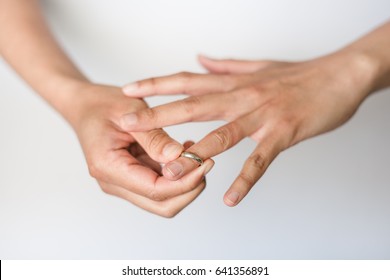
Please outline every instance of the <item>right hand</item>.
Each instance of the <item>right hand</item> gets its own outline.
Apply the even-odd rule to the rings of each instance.
[[[161,167],[160,162],[165,163],[177,158],[182,151],[184,147],[172,139],[161,129],[155,129],[145,132],[129,133],[122,130],[118,123],[122,114],[134,112],[147,107],[146,103],[140,99],[123,96],[120,88],[90,84],[79,89],[78,95],[80,100],[73,109],[71,123],[77,134],[85,155],[90,173],[98,182],[104,192],[124,199],[146,210],[164,217],[173,217],[196,198],[206,186],[204,176],[210,171],[214,164],[213,160],[208,160],[200,167],[177,181],[168,180],[161,175]]]
[[[200,61],[210,74],[180,73],[168,76],[147,79],[125,86],[124,93],[131,98],[186,93],[188,98],[151,108],[146,108],[122,117],[121,126],[124,131],[145,131],[177,124],[195,121],[226,120],[226,124],[211,132],[188,150],[203,159],[209,158],[228,150],[247,136],[259,143],[248,158],[239,174],[225,194],[224,201],[227,206],[237,206],[249,192],[279,153],[301,141],[331,130],[345,123],[354,113],[369,93],[373,90],[372,85],[378,68],[376,61],[365,55],[358,52],[346,50],[312,60],[299,62],[216,60],[200,57]],[[172,180],[178,180],[196,168],[197,164],[181,157],[165,165],[163,172],[164,176]]]

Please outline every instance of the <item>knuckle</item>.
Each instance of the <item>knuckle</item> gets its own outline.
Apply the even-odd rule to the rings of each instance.
[[[239,174],[240,179],[244,182],[246,187],[250,188],[254,185],[255,185],[258,180],[264,172],[268,165],[268,162],[266,158],[260,153],[255,153],[250,156],[246,162],[244,170]]]
[[[301,125],[302,121],[299,117],[295,116],[288,116],[283,118],[283,119],[279,121],[278,128],[280,136],[279,137],[281,140],[284,139],[284,141],[281,141],[283,145],[282,149],[284,149],[297,143],[301,137]]]
[[[212,136],[216,139],[218,143],[224,150],[230,147],[232,143],[232,139],[233,137],[231,132],[227,127],[223,127],[216,130],[212,133]]]
[[[164,142],[166,135],[162,130],[154,130],[150,137],[147,147],[149,152],[161,152],[163,145],[164,147]]]
[[[150,77],[147,81],[150,86],[154,89],[156,89],[158,85],[158,83],[157,78],[153,77],[151,79]]]
[[[191,85],[193,84],[194,78],[198,75],[193,73],[187,72],[180,72],[176,77],[180,85],[180,87],[183,92],[183,94],[190,94],[195,92],[195,91]]]
[[[260,173],[264,171],[267,165],[267,161],[266,157],[262,154],[258,152],[253,154],[248,158],[247,164],[248,162],[249,167],[257,173]]]
[[[186,98],[181,101],[181,105],[183,106],[184,110],[188,115],[193,116],[194,112],[196,111],[196,107],[200,105],[201,103],[201,101],[199,97],[195,96],[191,96],[191,97]]]
[[[256,100],[258,99],[260,94],[266,90],[260,85],[250,85],[245,88],[245,97],[250,100]]]
[[[139,117],[140,115],[142,119],[142,115],[146,117],[149,121],[152,120],[156,120],[158,119],[157,115],[157,111],[152,108],[148,108],[143,111],[143,114],[139,114]]]
[[[142,81],[137,82],[138,84],[139,89],[148,90],[152,90],[157,92],[158,90],[160,78],[152,77],[147,79],[146,79]]]
[[[103,170],[104,170],[101,165],[100,161],[96,160],[90,160],[92,161],[88,162],[88,169],[90,176],[98,180],[102,179],[103,175]]]
[[[179,73],[178,72],[177,76],[181,81],[181,82],[185,83],[190,82],[188,81],[192,78],[193,74],[189,72],[184,71]]]
[[[264,95],[263,97],[264,90],[258,85],[252,85],[242,88],[238,89],[233,92],[232,97],[234,102],[239,102],[236,104],[240,104],[243,103],[248,105],[249,106],[257,106],[263,103],[264,101]]]
[[[257,180],[252,176],[245,172],[242,172],[239,174],[239,178],[244,182],[244,186],[248,189],[249,189],[255,184]]]

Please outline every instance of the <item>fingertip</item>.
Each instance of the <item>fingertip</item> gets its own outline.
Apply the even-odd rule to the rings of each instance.
[[[168,144],[163,148],[162,154],[164,158],[164,162],[169,162],[179,157],[182,152],[184,149],[182,145],[177,142],[172,142]]]
[[[126,114],[121,117],[119,123],[121,128],[126,131],[131,131],[138,122],[138,117],[136,113],[129,113],[131,114]]]
[[[215,73],[219,74],[221,73],[225,73],[224,69],[220,69],[221,67],[221,63],[225,62],[223,60],[207,57],[208,56],[199,55],[199,61],[202,66],[208,71],[211,73]]]
[[[202,54],[198,54],[197,57],[198,61],[202,64],[203,64],[203,61],[208,59],[207,58],[206,56]]]
[[[212,65],[214,61],[215,63],[216,61],[216,60],[204,55],[199,54],[198,56],[198,60],[201,65],[207,70],[209,70],[210,64]]]
[[[216,60],[206,55],[202,54],[198,54],[198,59],[201,60],[215,61]]]
[[[135,92],[136,94],[139,89],[139,86],[137,82],[133,83],[126,84],[126,85],[122,87],[122,91],[124,95],[129,96],[134,96]]]
[[[206,176],[212,169],[215,164],[214,160],[210,159],[209,159],[207,160],[206,160],[202,166],[204,168],[203,172],[203,176]]]
[[[176,162],[174,161],[167,164],[163,167],[162,172],[163,176],[169,180],[176,180],[181,176],[184,171],[184,167],[178,162]]]
[[[234,191],[230,191],[226,193],[224,197],[224,202],[227,206],[232,207],[236,206],[239,202],[240,198],[240,194],[238,192]]]
[[[169,180],[175,181],[192,172],[198,172],[200,176],[204,177],[205,176],[211,171],[215,163],[212,159],[207,159],[202,165],[194,169],[188,169],[188,165],[186,168],[180,161],[173,161],[168,163],[163,167],[162,172],[163,176]]]

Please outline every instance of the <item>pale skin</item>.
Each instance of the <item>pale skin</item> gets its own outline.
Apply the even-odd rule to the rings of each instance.
[[[63,52],[51,35],[41,14],[37,0],[0,0],[0,53],[31,87],[66,119],[76,132],[84,152],[91,175],[96,178],[104,191],[127,200],[148,211],[166,217],[173,217],[196,198],[205,187],[204,177],[211,169],[214,163],[210,158],[232,147],[245,137],[251,137],[259,144],[244,166],[240,174],[223,199],[228,206],[236,206],[259,179],[272,161],[281,151],[305,139],[333,129],[348,120],[367,96],[377,90],[389,86],[390,60],[390,27],[388,23],[340,51],[321,58],[295,63],[264,61],[211,60],[201,56],[200,61],[210,73],[205,75],[185,73],[137,82],[124,88],[126,96],[122,95],[120,88],[95,84],[89,81]],[[227,125],[211,133],[198,143],[194,144],[190,142],[181,145],[167,135],[161,128],[173,124],[191,121],[204,121],[222,119],[228,121]],[[149,109],[141,98],[155,94],[173,94],[184,93],[191,96],[185,100]],[[206,160],[201,167],[189,159],[178,158],[183,149],[197,154]],[[161,170],[160,162],[168,164]]]
[[[210,158],[229,149],[246,137],[250,137],[259,144],[246,161],[239,175],[224,195],[224,203],[229,206],[236,206],[248,193],[279,153],[303,140],[332,130],[346,122],[353,115],[364,100],[373,92],[390,86],[390,21],[355,42],[337,52],[319,58],[301,62],[216,60],[200,56],[199,60],[209,74],[181,73],[169,76],[153,78],[126,85],[123,89],[124,94],[130,97],[144,97],[154,95],[185,94],[190,97],[174,102],[124,115],[121,120],[121,127],[127,131],[144,131],[176,124],[195,121],[225,120],[227,124],[213,131],[186,150],[206,159]],[[165,165],[163,175],[170,180],[178,180],[196,168],[196,164],[183,158],[179,158]]]
[[[46,25],[40,10],[39,1],[31,0],[0,0],[0,54],[31,87],[67,120],[76,133],[82,146],[91,175],[96,178],[103,191],[124,199],[150,212],[166,217],[173,217],[196,198],[205,187],[204,177],[211,169],[214,163],[210,158],[202,166],[178,180],[173,181],[162,176],[160,163],[165,163],[177,158],[184,149],[190,147],[193,143],[180,144],[171,138],[161,129],[152,129],[146,132],[129,133],[120,128],[120,116],[148,107],[141,98],[129,98],[122,95],[121,89],[117,87],[94,84],[85,77],[59,47]]]

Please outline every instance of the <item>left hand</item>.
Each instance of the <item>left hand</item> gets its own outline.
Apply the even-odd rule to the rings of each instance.
[[[144,132],[128,133],[120,129],[119,122],[121,116],[148,107],[142,99],[129,98],[121,94],[121,88],[87,83],[81,85],[69,92],[69,94],[77,93],[78,98],[73,107],[69,109],[67,116],[76,132],[83,150],[91,176],[95,178],[104,192],[124,199],[145,210],[164,217],[173,217],[189,204],[202,192],[206,185],[205,176],[214,164],[211,159],[206,161],[203,165],[179,180],[173,181],[162,176],[160,162],[168,162],[178,157],[183,149],[188,149],[192,143],[185,143],[184,147],[173,139],[162,129],[154,129]]]
[[[295,63],[268,61],[256,61],[214,60],[201,57],[200,62],[211,74],[180,73],[175,75],[144,80],[124,87],[124,93],[129,96],[143,97],[152,95],[177,94],[183,93],[191,96],[182,100],[159,106],[142,110],[122,117],[121,128],[127,131],[143,131],[175,124],[193,121],[226,120],[228,123],[212,132],[187,150],[205,159],[212,157],[230,148],[248,135],[259,144],[248,159],[239,175],[225,195],[224,200],[228,206],[235,206],[241,201],[264,173],[269,165],[280,152],[300,141],[336,128],[348,120],[371,90],[376,65],[368,58],[360,53],[345,50],[334,54],[308,61]],[[176,180],[195,168],[197,164],[185,158],[179,158],[164,167],[163,172],[165,177]]]

